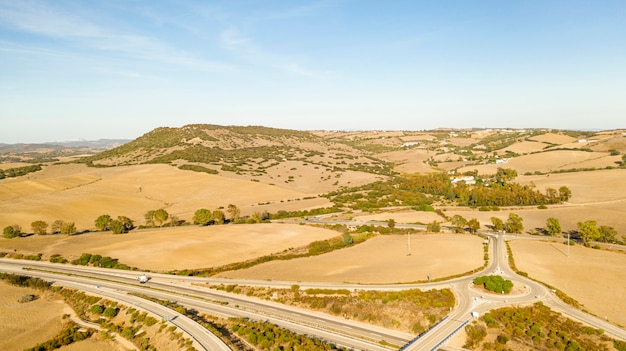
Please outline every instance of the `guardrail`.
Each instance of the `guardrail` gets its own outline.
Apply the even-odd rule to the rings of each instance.
[[[469,323],[470,320],[469,319],[464,322],[458,327],[450,334],[436,345],[436,346],[431,349],[431,351],[435,351],[440,347],[451,337],[462,328]]]
[[[450,316],[445,316],[445,317],[436,323],[428,329],[412,340],[400,349],[399,351],[402,351],[406,349],[416,342],[422,337],[427,334],[427,333],[433,329],[438,325],[447,319]]]

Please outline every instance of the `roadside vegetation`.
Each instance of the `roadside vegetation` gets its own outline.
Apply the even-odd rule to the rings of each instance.
[[[568,351],[581,350],[624,350],[625,343],[620,340],[615,340],[604,334],[603,330],[593,328],[567,318],[559,313],[552,311],[546,306],[539,302],[531,306],[525,307],[508,307],[492,310],[465,327],[467,339],[463,347],[473,350],[514,350],[529,349],[542,351],[547,350],[564,350]]]
[[[289,289],[282,289],[246,286],[240,285],[209,285],[214,289],[271,300],[288,305],[311,309],[354,320],[419,335],[446,316],[454,305],[454,294],[448,289],[423,291],[419,289],[414,289],[395,291],[382,291],[364,290],[352,291],[345,289],[310,289],[302,290],[298,285],[294,285]]]
[[[31,351],[44,351],[56,349],[62,346],[69,345],[89,338],[106,339],[111,339],[113,333],[117,334],[133,343],[141,351],[153,351],[157,349],[155,345],[167,345],[168,349],[186,350],[190,351],[195,350],[191,345],[192,341],[184,337],[182,333],[174,326],[168,326],[166,322],[145,313],[113,301],[72,289],[52,285],[44,280],[25,276],[9,274],[0,272],[0,279],[12,285],[34,289],[43,294],[52,294],[71,306],[81,320],[98,326],[104,330],[99,332],[93,328],[85,328],[67,319],[63,329],[55,338],[41,343],[27,350]]]
[[[232,350],[243,351],[254,351],[258,350],[285,351],[330,350],[348,350],[320,339],[306,335],[298,334],[268,322],[251,320],[247,318],[220,318],[200,313],[195,310],[186,308],[174,302],[152,298],[145,296],[141,297],[160,304],[188,317],[200,324],[224,341]]]

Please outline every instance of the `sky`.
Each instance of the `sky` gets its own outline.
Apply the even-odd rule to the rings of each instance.
[[[387,1],[347,0],[291,1],[107,0],[73,1],[0,0],[0,143],[28,143],[82,139],[134,139],[158,127],[178,127],[188,124],[251,125],[304,130],[425,130],[437,128],[544,128],[590,130],[626,128],[626,1],[531,0]]]

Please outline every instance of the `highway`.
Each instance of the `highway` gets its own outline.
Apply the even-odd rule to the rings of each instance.
[[[226,317],[243,317],[270,322],[298,333],[314,335],[320,338],[351,349],[380,351],[391,349],[380,344],[381,340],[398,347],[405,345],[402,350],[435,350],[445,344],[446,340],[470,321],[474,311],[481,315],[490,310],[509,305],[527,304],[541,301],[553,310],[564,314],[591,326],[602,329],[612,337],[626,340],[626,330],[565,304],[543,285],[532,280],[518,275],[509,268],[505,241],[517,239],[517,235],[485,233],[489,238],[489,264],[486,269],[473,275],[434,283],[397,285],[371,285],[220,279],[146,273],[152,278],[147,284],[139,284],[136,278],[144,272],[118,270],[30,261],[7,259],[0,259],[0,271],[39,277],[66,286],[96,294],[144,309],[158,316],[172,316],[172,322],[194,339],[194,345],[200,350],[227,350],[226,344],[193,321],[160,305],[126,294],[131,292],[165,300],[176,301],[180,304],[208,314]],[[202,287],[203,283],[251,285],[289,288],[296,283],[303,289],[312,287],[338,289],[394,290],[415,288],[426,289],[450,288],[455,294],[456,305],[445,319],[415,340],[412,335],[321,313],[288,306],[270,301],[218,291]],[[486,294],[472,288],[473,278],[486,274],[498,274],[513,281],[515,286],[522,287],[522,293],[516,295]]]
[[[412,339],[412,335],[392,330],[377,327],[351,320],[250,297],[233,294],[200,287],[192,284],[206,282],[206,279],[166,275],[150,274],[152,278],[149,283],[139,284],[136,278],[141,272],[56,264],[45,262],[0,259],[0,270],[10,273],[34,276],[65,286],[76,286],[80,290],[101,295],[105,292],[126,292],[140,294],[164,300],[175,301],[184,306],[209,314],[226,317],[245,317],[257,320],[268,321],[298,333],[313,335],[345,347],[360,350],[368,350],[381,351],[390,349],[379,344],[381,340],[400,347]],[[172,310],[167,309],[158,315],[163,317],[168,310],[172,316]],[[138,305],[136,299],[133,306],[140,308],[144,304]],[[114,296],[106,295],[113,300]],[[126,303],[128,300],[119,300]]]

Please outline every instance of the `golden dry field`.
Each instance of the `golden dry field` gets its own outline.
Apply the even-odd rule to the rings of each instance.
[[[42,220],[51,223],[58,219],[75,222],[78,230],[93,229],[95,219],[102,214],[108,214],[115,218],[120,215],[127,216],[142,225],[146,211],[164,208],[171,214],[190,221],[195,211],[200,208],[215,209],[221,206],[225,208],[231,203],[237,205],[244,215],[278,206],[282,209],[296,208],[301,209],[330,206],[328,200],[312,197],[310,193],[289,189],[285,184],[273,185],[195,172],[185,171],[166,165],[145,165],[108,168],[91,168],[81,165],[47,166],[43,171],[22,177],[0,180],[0,227],[18,223],[27,233],[33,221]],[[355,184],[373,181],[356,173],[350,180]],[[306,186],[316,195],[318,190],[312,185]]]
[[[11,286],[3,282],[0,282],[0,349],[5,350],[22,350],[26,348],[33,347],[39,343],[53,338],[61,331],[63,324],[63,312],[64,304],[59,301],[50,300],[47,296],[39,291],[32,289]],[[19,303],[18,299],[27,294],[32,294],[40,297],[32,302],[24,303]]]
[[[576,245],[570,247],[570,257],[567,256],[567,246],[561,243],[542,242],[529,240],[512,240],[510,242],[517,268],[527,273],[532,277],[540,281],[545,282],[563,291],[583,305],[585,309],[601,318],[608,317],[609,321],[626,326],[626,304],[623,299],[626,294],[626,254],[622,252],[612,252],[601,250],[596,250]]]
[[[248,269],[221,273],[219,277],[299,281],[341,282],[372,284],[425,281],[429,275],[434,279],[465,273],[482,266],[483,262],[483,248],[482,239],[474,235],[451,234],[414,234],[409,238],[405,235],[379,235],[361,244],[322,255],[286,261],[276,261],[265,263]],[[410,239],[411,254],[408,256],[408,245]]]
[[[498,164],[490,164],[470,165],[460,168],[458,172],[463,172],[477,170],[479,174],[495,174],[498,168],[509,168],[514,169],[521,175],[537,171],[545,173],[547,172],[579,168],[586,168],[590,167],[603,168],[607,166],[617,166],[616,162],[620,159],[620,157],[610,156],[605,152],[589,152],[577,150],[556,150],[546,152],[524,155],[510,159],[506,163]]]
[[[94,233],[72,236],[51,235],[45,236],[33,236],[17,239],[0,239],[0,251],[16,251],[32,254],[43,253],[48,257],[54,254],[59,254],[68,259],[77,258],[83,253],[97,254],[118,258],[121,263],[149,270],[166,270],[193,268],[208,268],[247,260],[261,256],[307,245],[311,242],[338,236],[337,231],[293,224],[231,224],[227,225],[205,227],[187,226],[172,228],[136,230],[126,234]]]

